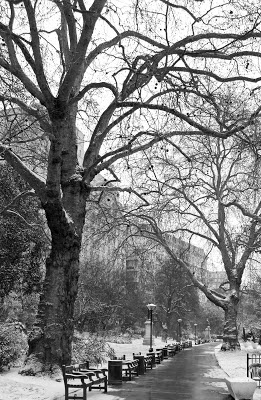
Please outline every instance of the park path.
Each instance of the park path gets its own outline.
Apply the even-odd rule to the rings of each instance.
[[[119,386],[109,386],[107,395],[101,392],[89,392],[87,396],[89,400],[185,400],[230,400],[224,379],[228,375],[219,367],[214,354],[216,343],[210,343],[186,349],[177,354],[173,358],[169,358],[152,370],[150,370],[144,375],[138,377],[129,382],[125,382]],[[64,398],[58,398],[55,400],[61,400]]]

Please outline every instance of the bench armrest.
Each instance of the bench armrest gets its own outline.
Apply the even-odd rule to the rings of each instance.
[[[87,370],[83,370],[81,371],[73,371],[72,374],[74,374],[78,376],[79,375],[86,375],[84,376],[89,377],[94,375],[96,374],[92,371]]]
[[[81,371],[91,371],[96,372],[103,373],[109,370],[105,368],[95,369],[97,368],[87,368],[89,369],[84,370],[86,369],[82,369]]]
[[[87,374],[77,373],[73,372],[75,373],[66,373],[65,376],[66,379],[89,379],[89,376]]]
[[[91,370],[82,370],[83,373],[86,373],[92,376],[94,378],[90,378],[91,380],[96,378],[97,379],[101,379],[106,378],[106,375],[104,370],[98,369],[93,369]]]

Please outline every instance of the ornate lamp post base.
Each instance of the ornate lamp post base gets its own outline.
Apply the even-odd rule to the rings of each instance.
[[[143,341],[143,345],[150,345],[150,334],[151,322],[152,321],[148,320],[146,321],[145,322],[145,335]],[[154,337],[152,337],[152,345],[154,345]]]
[[[150,331],[149,329],[150,335],[150,341],[149,343],[150,347],[149,351],[153,351],[152,344],[153,346],[153,310],[157,309],[156,308],[156,305],[151,303],[147,305],[148,313],[148,319],[151,321],[146,321],[145,325],[145,329],[146,329],[146,323],[149,323],[150,325]],[[146,337],[147,330],[145,330],[145,339]]]

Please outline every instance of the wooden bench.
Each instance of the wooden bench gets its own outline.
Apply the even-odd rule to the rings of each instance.
[[[178,352],[179,352],[183,350],[183,344],[179,342],[176,344],[177,353]]]
[[[156,363],[160,363],[159,364],[163,361],[163,353],[162,349],[156,349],[155,355],[155,359]]]
[[[183,349],[185,349],[191,347],[192,347],[192,341],[185,341],[181,343]]]
[[[153,357],[150,355],[146,355],[145,357],[144,355],[145,367],[146,370],[150,368],[151,370],[153,367]]]
[[[164,349],[161,348],[159,349],[160,348],[156,349],[156,353],[157,353],[160,359],[160,361],[161,363],[164,359]]]
[[[120,360],[122,364],[122,379],[125,380],[123,379],[131,380],[133,375],[139,376],[139,370],[138,365],[139,367],[139,361],[136,359],[131,360],[127,360],[125,355],[121,356],[123,357],[115,357],[114,360]]]
[[[157,363],[159,364],[161,363],[162,353],[163,352],[158,351],[154,352],[150,352],[145,355],[153,357],[152,358],[152,362],[153,364]]]
[[[174,357],[176,353],[178,350],[176,345],[169,345],[167,346],[168,354],[170,357]]]
[[[105,394],[107,391],[107,376],[106,374],[107,370],[106,368],[102,368],[98,369],[99,368],[93,368],[89,366],[89,362],[87,360],[87,362],[79,364],[79,372],[91,372],[94,374],[92,379],[93,383],[90,387],[89,390],[90,391],[93,389],[97,389],[99,390],[104,389]]]
[[[132,380],[132,376],[137,376],[139,375],[138,368],[138,364],[139,364],[138,360],[128,360],[124,359],[126,360],[122,360],[122,367],[123,379],[126,378],[130,381]]]
[[[139,375],[143,375],[149,368],[152,369],[153,367],[152,356],[145,356],[140,353],[137,354],[133,353],[133,359],[138,361],[138,371]]]
[[[82,400],[87,400],[87,387],[90,391],[93,389],[104,389],[104,392],[107,392],[107,377],[105,373],[106,369],[97,369],[89,367],[89,361],[84,363],[76,364],[68,366],[64,365],[62,367],[63,378],[65,387],[65,400],[73,399]],[[82,396],[77,396],[76,398],[75,391],[78,389],[82,389]],[[73,393],[70,393],[70,390],[73,390]]]

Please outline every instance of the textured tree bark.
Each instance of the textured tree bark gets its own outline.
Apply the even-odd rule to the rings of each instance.
[[[235,349],[239,348],[240,350],[240,347],[238,339],[237,318],[238,310],[238,305],[239,301],[238,296],[237,296],[233,294],[230,296],[230,300],[225,308],[225,321],[223,335],[223,342],[227,347],[227,349]]]
[[[63,364],[69,364],[71,360],[71,348],[73,335],[74,325],[73,319],[74,315],[74,305],[77,294],[77,288],[79,272],[79,258],[81,237],[75,233],[72,227],[68,225],[68,222],[61,211],[55,210],[53,205],[51,214],[52,222],[52,247],[51,252],[46,262],[46,273],[43,291],[41,295],[36,322],[29,336],[29,351],[25,366],[23,370],[23,374],[35,374],[43,371],[53,373]],[[51,212],[48,209],[47,214]]]
[[[38,308],[37,318],[29,337],[29,351],[22,373],[27,374],[36,374],[40,372],[54,373],[64,364],[70,364],[72,343],[74,327],[74,306],[78,289],[79,263],[83,227],[85,221],[86,199],[88,195],[85,182],[83,182],[82,171],[78,169],[75,117],[76,113],[74,107],[66,113],[56,112],[52,125],[55,136],[51,142],[49,154],[46,187],[46,199],[42,204],[45,212],[52,239],[51,250],[46,262],[46,274]]]

